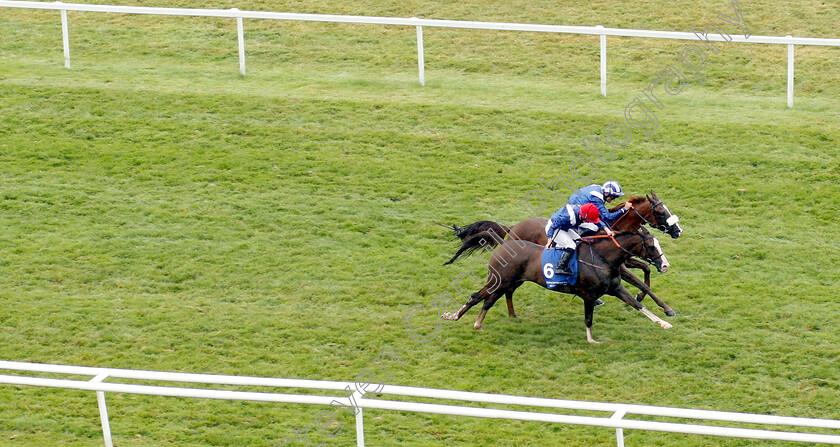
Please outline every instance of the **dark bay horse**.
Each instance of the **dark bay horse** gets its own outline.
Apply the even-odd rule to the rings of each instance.
[[[639,257],[661,269],[663,255],[654,237],[646,232],[620,232],[613,239],[605,238],[596,239],[578,249],[579,263],[578,279],[575,286],[560,286],[555,291],[577,295],[583,298],[585,309],[585,320],[587,339],[590,343],[597,343],[592,335],[593,312],[596,300],[605,294],[616,296],[642,313],[665,329],[672,328],[671,324],[659,318],[643,306],[622,286],[619,271],[620,266],[633,256]],[[457,313],[446,312],[440,317],[446,320],[458,320],[472,307],[483,301],[483,305],[474,327],[480,330],[487,312],[502,295],[506,296],[510,312],[512,312],[512,295],[526,280],[546,287],[543,274],[542,257],[544,246],[525,241],[517,242],[508,241],[492,254],[488,266],[490,273],[487,284],[467,301]]]
[[[450,264],[464,253],[468,255],[482,247],[493,247],[502,243],[506,237],[545,245],[548,239],[545,230],[547,219],[539,218],[530,218],[510,227],[491,221],[479,221],[463,227],[451,226],[455,234],[462,242],[461,247],[446,264]],[[647,224],[668,234],[673,238],[678,238],[682,232],[678,219],[658,197],[652,190],[650,195],[645,197],[634,197],[627,199],[634,206],[612,224],[614,231],[635,231],[643,225]],[[650,286],[650,270],[646,264],[634,259],[630,259],[620,269],[621,278],[642,291],[635,298],[640,301],[648,294],[663,309],[668,316],[673,316],[677,313],[655,295]],[[627,269],[636,268],[643,270],[645,277],[644,283]],[[624,206],[623,202],[609,210],[614,211]]]

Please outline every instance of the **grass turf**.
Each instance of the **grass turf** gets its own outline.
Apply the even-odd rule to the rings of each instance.
[[[491,310],[482,333],[472,330],[473,311],[428,343],[415,342],[403,329],[403,316],[413,305],[429,305],[469,265],[441,266],[456,247],[436,222],[466,223],[492,217],[514,222],[528,217],[519,200],[585,152],[580,139],[598,135],[687,43],[610,38],[609,98],[598,95],[597,38],[426,29],[427,87],[416,85],[413,29],[247,21],[248,76],[238,77],[233,21],[71,13],[73,69],[62,68],[58,13],[0,9],[0,98],[0,208],[0,298],[3,359],[112,367],[352,381],[384,348],[394,349],[408,364],[392,371],[398,384],[537,396],[832,418],[837,418],[839,336],[833,328],[840,310],[832,297],[838,268],[837,148],[839,140],[837,48],[797,48],[796,108],[785,108],[784,47],[730,44],[707,62],[706,84],[690,83],[658,112],[659,128],[647,138],[639,134],[611,162],[599,164],[595,180],[617,179],[635,195],[654,189],[682,219],[682,239],[660,238],[674,271],[654,277],[654,289],[680,313],[667,333],[612,298],[596,311],[594,332],[604,345],[585,344],[581,301],[526,285],[515,298],[521,320],[508,320],[502,305]],[[312,422],[321,408],[109,394],[112,427],[118,445],[272,445]],[[709,22],[730,6],[719,2],[676,2],[653,10],[642,2],[551,5],[544,3],[289,3],[201,4],[183,1],[155,5],[574,24],[682,30]],[[607,429],[370,411],[365,414],[368,445],[589,445],[615,442]],[[95,406],[91,393],[0,386],[0,445],[102,445]],[[835,37],[830,5],[808,1],[792,10],[770,1],[741,4],[752,34]],[[627,445],[738,446],[756,442],[656,433],[627,432]],[[336,438],[311,437],[328,445],[353,444],[352,417]],[[431,329],[435,317],[426,311],[415,322]]]

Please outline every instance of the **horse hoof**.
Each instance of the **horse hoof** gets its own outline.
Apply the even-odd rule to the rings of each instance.
[[[521,318],[520,317],[520,316],[516,314],[513,314],[509,316],[512,318],[517,319]]]
[[[441,319],[451,321],[455,320],[454,316],[455,315],[449,312],[446,312],[441,315]]]
[[[669,329],[673,328],[673,325],[669,323],[665,322],[664,321],[661,325],[662,328],[665,329]]]
[[[640,292],[636,295],[635,299],[640,302],[643,300],[646,295],[641,292]]]
[[[675,316],[677,315],[675,311],[671,310],[665,312],[666,316]]]
[[[474,329],[477,330],[482,330],[482,325],[477,323],[474,325]]]

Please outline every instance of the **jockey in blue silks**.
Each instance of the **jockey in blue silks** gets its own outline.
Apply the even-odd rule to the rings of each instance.
[[[564,251],[555,269],[556,273],[567,276],[574,274],[569,267],[569,263],[575,251],[576,241],[580,237],[576,231],[582,226],[594,224],[599,229],[605,230],[609,235],[614,234],[600,218],[597,207],[592,204],[576,205],[568,204],[550,216],[545,228],[548,239],[545,248],[549,250],[554,244],[556,249],[560,249]]]
[[[628,201],[623,208],[611,213],[604,204],[611,202],[616,198],[624,195],[619,183],[615,181],[609,181],[601,185],[594,184],[582,188],[571,195],[569,199],[569,204],[582,206],[587,203],[591,203],[597,207],[601,218],[605,220],[608,224],[612,224],[628,210],[632,206]]]

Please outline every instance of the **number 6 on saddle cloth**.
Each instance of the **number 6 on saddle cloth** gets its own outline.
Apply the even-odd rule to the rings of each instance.
[[[568,276],[559,274],[555,272],[555,266],[563,253],[563,250],[551,249],[544,249],[542,256],[542,269],[547,289],[554,290],[559,286],[566,285],[575,286],[578,274],[578,258],[577,251],[573,254],[569,262],[569,268],[573,274]]]
[[[542,270],[546,284],[546,287],[550,290],[555,290],[558,286],[565,285],[573,286],[577,283],[578,268],[577,249],[573,254],[569,262],[569,270],[573,273],[570,275],[563,275],[556,272],[555,267],[558,263],[563,253],[563,250],[553,249],[547,249],[543,251],[542,260]],[[580,236],[575,239],[578,246],[580,242],[579,237],[583,237],[597,234],[599,230],[595,225],[587,222],[580,225],[576,233]]]

